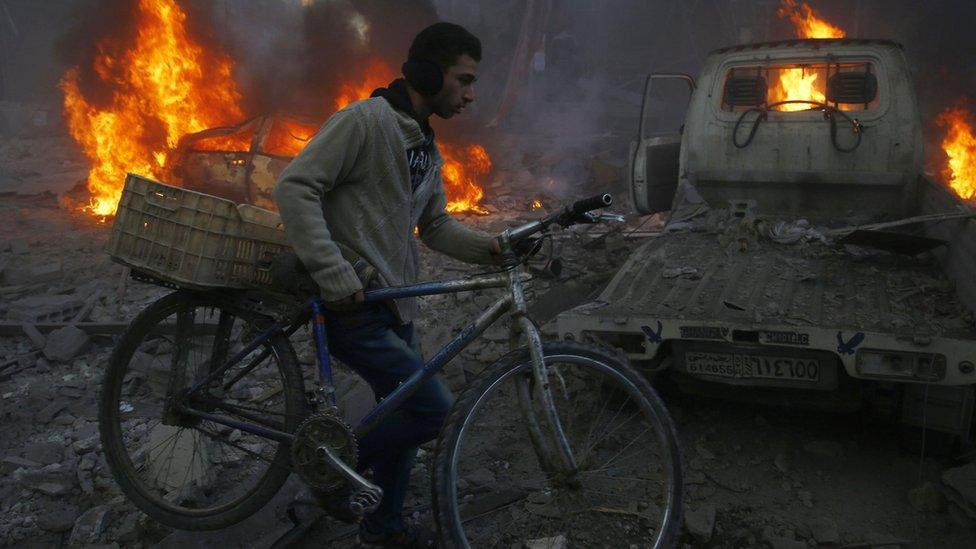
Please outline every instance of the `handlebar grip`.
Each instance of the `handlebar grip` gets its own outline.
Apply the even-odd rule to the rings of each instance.
[[[598,195],[577,201],[570,207],[573,214],[578,215],[594,210],[610,206],[612,203],[612,196],[608,193]]]

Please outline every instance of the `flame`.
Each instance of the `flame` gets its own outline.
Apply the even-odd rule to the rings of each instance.
[[[442,168],[442,176],[448,200],[446,208],[447,212],[456,212],[471,211],[486,216],[489,212],[479,205],[484,193],[482,188],[477,181],[478,176],[487,175],[491,169],[491,160],[485,148],[480,145],[469,145],[464,147],[451,144],[441,143],[439,149],[444,159],[444,164]]]
[[[779,17],[789,19],[792,23],[797,37],[820,39],[845,37],[845,32],[822,18],[808,5],[802,2],[798,3],[794,0],[782,0],[778,13]],[[804,100],[826,102],[822,84],[817,84],[818,74],[814,73],[807,74],[804,68],[795,68],[779,69],[779,81],[771,90],[771,103],[789,100]],[[775,109],[781,111],[797,111],[810,109],[812,105],[800,103],[776,106]]]
[[[254,128],[250,127],[243,131],[236,133],[224,135],[220,135],[199,139],[193,142],[191,146],[192,150],[203,151],[236,152],[241,152],[250,150],[254,135]]]
[[[937,117],[937,124],[946,129],[946,135],[942,142],[942,147],[948,158],[947,166],[944,175],[949,184],[960,197],[968,200],[976,198],[976,135],[972,126],[969,122],[972,118],[972,113],[960,107],[946,109]]]
[[[296,156],[317,132],[319,128],[313,125],[305,124],[292,120],[281,120],[274,124],[266,137],[263,151],[268,154],[290,157]]]
[[[81,93],[79,67],[68,70],[61,81],[68,130],[92,162],[87,184],[93,198],[85,209],[102,216],[113,214],[117,208],[126,171],[160,178],[169,152],[185,134],[231,123],[241,118],[240,94],[232,78],[233,62],[224,55],[207,52],[190,38],[186,29],[186,15],[173,0],[138,0],[138,36],[129,48],[119,52],[119,45],[104,41],[98,44],[99,53],[94,62],[94,70],[100,80],[113,86],[114,90],[110,104],[104,107],[94,105]],[[152,132],[149,127],[157,127],[162,131]]]
[[[335,108],[337,111],[356,101],[370,97],[371,93],[377,88],[383,87],[390,83],[396,76],[387,64],[381,60],[375,58],[369,65],[361,82],[355,83],[351,82],[347,82],[342,85],[338,96],[335,100]]]
[[[540,209],[544,206],[543,205],[542,201],[538,199],[534,199],[531,205],[531,209],[534,210]]]
[[[779,18],[788,18],[792,23],[798,38],[826,39],[831,38],[842,38],[846,35],[845,31],[822,18],[808,5],[804,2],[799,3],[795,0],[782,0],[778,12]]]

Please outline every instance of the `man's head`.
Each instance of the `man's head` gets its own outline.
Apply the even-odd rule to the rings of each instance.
[[[481,57],[481,44],[479,39],[458,24],[440,22],[423,29],[414,39],[409,51],[408,60],[402,69],[410,87],[419,93],[430,112],[444,118],[450,118],[474,100],[474,83],[477,79],[477,70]]]

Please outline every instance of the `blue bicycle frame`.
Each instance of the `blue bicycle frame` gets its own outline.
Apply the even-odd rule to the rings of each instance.
[[[508,312],[514,302],[512,296],[507,295],[500,298],[434,355],[424,366],[374,407],[354,430],[357,436],[364,435],[394,411],[424,383],[497,320]],[[191,395],[212,384],[251,353],[263,345],[277,332],[293,333],[297,327],[311,320],[321,383],[330,389],[333,385],[332,365],[327,342],[327,329],[323,312],[324,302],[319,298],[313,298],[293,317],[276,323],[265,330],[217,369],[191,387],[187,394]],[[386,288],[364,292],[364,301],[369,302],[385,301],[401,298],[444,294],[507,286],[511,282],[509,276],[499,274]],[[200,410],[185,408],[182,412],[280,442],[292,443],[292,435],[275,429]],[[259,355],[226,385],[231,385],[245,375],[268,356],[267,351]],[[330,396],[335,405],[335,396],[333,391]],[[520,275],[519,283],[525,279],[524,275]]]

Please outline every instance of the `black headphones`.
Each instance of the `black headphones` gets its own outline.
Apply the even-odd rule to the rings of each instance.
[[[407,82],[418,92],[422,95],[428,97],[433,96],[440,92],[443,87],[444,81],[443,72],[440,66],[436,63],[431,61],[420,59],[414,59],[406,61],[402,66],[401,70]]]

